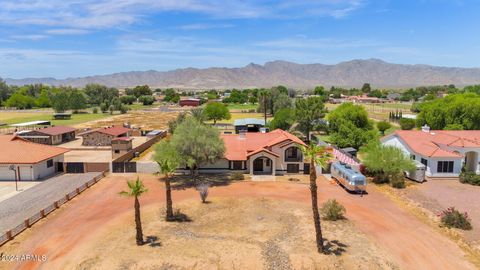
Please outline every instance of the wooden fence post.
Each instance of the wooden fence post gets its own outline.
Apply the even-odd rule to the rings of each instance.
[[[8,240],[12,240],[13,239],[12,235],[12,231],[10,230],[9,229],[6,233],[7,238]]]
[[[45,216],[45,211],[43,208],[41,211],[40,209],[40,214],[43,219]]]
[[[69,195],[70,194],[66,194],[65,197],[66,201],[70,200]]]
[[[24,222],[25,227],[28,228],[30,227],[30,224],[29,219],[26,219]]]

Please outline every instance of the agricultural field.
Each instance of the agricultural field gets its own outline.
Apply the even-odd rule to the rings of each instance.
[[[228,109],[231,111],[251,110],[256,110],[258,106],[258,104],[252,104],[248,103],[250,104],[228,104]]]
[[[111,117],[110,114],[97,113],[99,114],[88,113],[78,114],[72,114],[71,119],[65,120],[56,120],[52,118],[53,111],[47,110],[37,110],[35,111],[0,111],[0,122],[4,123],[8,125],[13,124],[32,121],[43,120],[51,121],[52,125],[75,125],[104,118]]]
[[[368,113],[370,118],[381,121],[382,120],[388,120],[389,114],[391,112],[400,111],[404,114],[414,114],[410,110],[412,104],[403,102],[401,103],[398,102],[394,103],[373,103],[369,104],[361,103],[356,104],[364,106]],[[326,103],[326,108],[330,111],[334,109],[341,104],[334,104]]]

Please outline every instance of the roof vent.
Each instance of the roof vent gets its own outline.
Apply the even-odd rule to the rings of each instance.
[[[428,132],[430,132],[430,128],[426,123],[423,127],[422,125],[422,132],[430,133]]]

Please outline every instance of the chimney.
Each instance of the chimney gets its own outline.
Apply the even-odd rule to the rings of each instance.
[[[423,127],[422,125],[422,132],[430,133],[428,132],[430,132],[430,128],[426,123]]]

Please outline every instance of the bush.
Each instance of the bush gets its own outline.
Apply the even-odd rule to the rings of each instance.
[[[469,217],[467,213],[462,213],[457,210],[453,207],[449,207],[440,214],[440,216],[442,224],[449,228],[456,228],[464,230],[471,230],[472,228],[471,222]]]
[[[399,121],[400,126],[402,130],[410,130],[414,128],[415,126],[415,121],[414,119],[406,118],[401,118]]]
[[[324,203],[321,209],[321,212],[324,218],[324,219],[334,221],[341,219],[344,219],[344,215],[346,211],[345,207],[336,201],[336,199],[330,199],[325,203]]]
[[[206,183],[202,183],[196,187],[199,193],[200,197],[202,201],[202,203],[206,203],[206,202],[208,195],[208,191],[209,185]]]
[[[92,112],[94,113],[92,114],[97,114],[98,112],[98,108],[96,107],[94,107]]]
[[[405,188],[406,185],[404,176],[401,174],[394,176],[391,177],[390,182],[391,186],[394,188],[401,189]]]
[[[140,102],[144,105],[151,105],[155,102],[155,98],[152,96],[141,96],[138,98],[139,102]]]
[[[471,172],[465,171],[461,173],[459,177],[459,181],[462,183],[471,184],[471,185],[480,186],[480,175],[478,175],[474,172]]]
[[[244,180],[245,178],[243,173],[239,172],[234,172],[230,175],[230,179],[233,180]]]
[[[391,129],[391,124],[389,122],[383,121],[379,121],[381,122],[377,122],[377,128],[381,133],[383,136],[385,133],[385,131],[389,129],[390,127]]]

